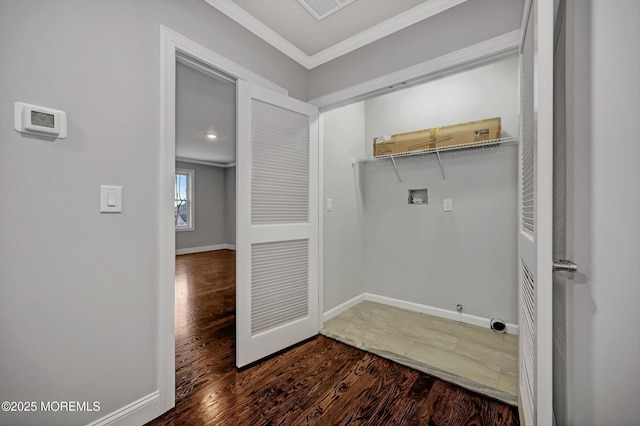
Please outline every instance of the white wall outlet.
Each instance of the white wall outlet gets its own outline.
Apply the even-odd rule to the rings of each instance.
[[[444,199],[443,207],[443,211],[448,211],[446,212],[452,211],[452,199]]]
[[[101,185],[100,208],[100,213],[122,213],[122,186],[113,186]]]
[[[332,211],[332,199],[328,198],[326,200],[326,210],[328,211]]]

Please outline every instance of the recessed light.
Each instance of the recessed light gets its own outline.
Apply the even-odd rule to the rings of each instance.
[[[215,139],[218,137],[214,134],[207,134],[207,138],[211,139]]]

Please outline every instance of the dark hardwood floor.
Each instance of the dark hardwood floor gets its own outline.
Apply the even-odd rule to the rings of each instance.
[[[259,363],[240,370],[234,367],[235,305],[235,252],[225,250],[178,256],[176,262],[176,407],[148,424],[151,425],[426,425],[519,425],[516,408],[466,390],[376,356],[321,336],[311,339]]]

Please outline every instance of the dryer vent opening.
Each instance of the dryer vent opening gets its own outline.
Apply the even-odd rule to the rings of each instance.
[[[492,319],[491,320],[490,325],[491,329],[498,333],[506,333],[506,325],[504,321],[500,319],[494,318]]]

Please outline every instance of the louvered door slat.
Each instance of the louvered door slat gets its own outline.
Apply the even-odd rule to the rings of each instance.
[[[535,413],[535,347],[535,333],[536,329],[535,320],[535,285],[533,277],[524,260],[521,258],[521,272],[520,276],[521,286],[520,294],[522,299],[521,304],[523,308],[523,314],[521,318],[521,323],[524,329],[521,335],[524,361],[523,366],[524,371],[522,373],[530,396],[530,400],[522,402],[530,405],[531,412]]]
[[[522,143],[522,160],[521,170],[522,176],[521,183],[522,187],[521,194],[521,207],[522,211],[521,224],[522,230],[532,236],[535,229],[534,181],[535,177],[534,169],[535,161],[535,144],[533,106],[533,84],[527,84],[533,81],[533,68],[528,66],[521,67],[521,82],[523,83],[521,87],[521,102],[523,134]],[[527,36],[523,51],[523,57],[532,57],[533,41],[532,37]]]
[[[252,100],[252,135],[253,139],[252,152],[252,178],[251,187],[252,205],[251,216],[253,224],[302,223],[309,221],[309,129],[307,116],[283,109],[257,100]]]

